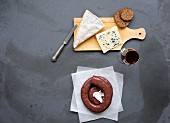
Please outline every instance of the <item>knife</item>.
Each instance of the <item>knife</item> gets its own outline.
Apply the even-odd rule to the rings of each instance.
[[[63,43],[60,47],[55,53],[52,58],[52,62],[55,62],[60,54],[64,47],[69,41],[72,35],[77,27],[77,25],[75,25],[71,30],[65,39]]]

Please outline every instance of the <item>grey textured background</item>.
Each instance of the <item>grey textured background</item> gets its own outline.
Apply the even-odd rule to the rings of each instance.
[[[0,123],[64,123],[68,122],[79,123],[78,115],[69,111],[73,87],[70,74],[75,72],[78,65],[89,67],[94,67],[98,68],[102,67],[113,66],[115,70],[124,74],[124,85],[122,102],[124,107],[124,112],[120,113],[118,123],[170,123],[170,48],[170,26],[169,22],[170,18],[170,0],[82,0],[0,0]],[[140,56],[140,60],[136,66],[126,66],[119,63],[116,56],[118,52],[110,52],[104,55],[100,52],[74,52],[72,45],[73,40],[67,45],[56,63],[51,63],[50,60],[53,53],[61,44],[66,35],[72,27],[74,17],[81,17],[85,10],[88,9],[100,17],[107,17],[112,16],[115,11],[127,6],[133,8],[135,12],[135,17],[129,27],[136,28],[144,27],[148,33],[144,42],[133,40],[125,44],[124,47],[132,47],[138,50]],[[100,119],[92,122],[104,123],[102,122],[111,123],[115,121]]]

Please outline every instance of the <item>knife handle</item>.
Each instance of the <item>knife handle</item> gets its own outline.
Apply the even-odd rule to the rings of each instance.
[[[58,50],[56,52],[52,58],[52,62],[55,62],[63,49],[65,44],[62,44]]]

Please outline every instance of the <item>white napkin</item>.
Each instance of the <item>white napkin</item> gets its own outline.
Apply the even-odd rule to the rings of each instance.
[[[81,67],[79,66],[76,71],[81,73],[71,75],[73,79],[73,83],[76,87],[75,81],[76,82],[75,76],[79,75],[81,77],[77,79],[79,79],[86,74],[90,73],[88,74],[92,75],[92,74],[96,75],[100,74],[100,75],[105,77],[109,80],[108,78],[112,77],[111,81],[110,81],[113,87],[113,90],[116,90],[118,91],[116,95],[116,92],[115,95],[112,97],[116,97],[117,100],[114,100],[113,98],[111,105],[107,110],[102,113],[98,113],[97,115],[88,110],[84,105],[84,104],[82,105],[81,97],[79,96],[77,94],[78,99],[76,100],[75,90],[79,90],[79,94],[80,96],[80,90],[82,85],[77,88],[73,91],[72,100],[71,104],[70,111],[77,112],[79,113],[79,118],[80,122],[84,122],[101,118],[105,118],[118,121],[118,112],[124,111],[123,110],[123,108],[121,102],[119,102],[121,98],[122,94],[123,80],[123,75],[119,73],[115,73],[113,69],[113,67],[104,68],[100,69],[97,69],[97,70],[93,68]],[[84,80],[83,80],[82,84],[86,81]],[[113,100],[115,101],[113,104]],[[77,107],[77,103],[78,101],[78,105]],[[85,78],[88,79],[89,77]],[[86,72],[81,72],[84,71]],[[117,82],[118,79],[118,84]],[[112,78],[116,78],[114,79]],[[116,96],[117,94],[117,98]],[[117,109],[116,107],[117,105]],[[114,83],[113,81],[114,80]],[[79,84],[79,81],[78,82]],[[114,85],[116,86],[113,86]],[[116,88],[117,86],[117,89]]]

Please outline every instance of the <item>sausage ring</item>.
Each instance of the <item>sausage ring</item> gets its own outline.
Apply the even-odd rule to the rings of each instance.
[[[81,89],[81,97],[84,104],[87,108],[94,112],[99,113],[104,111],[110,106],[112,99],[113,91],[112,86],[109,81],[105,78],[100,76],[94,76],[92,77],[87,80],[86,80]],[[103,103],[101,103],[92,96],[94,92],[99,91],[97,90],[101,90],[104,94],[104,96]]]
[[[92,87],[89,91],[89,100],[93,103],[97,105],[101,103],[94,97],[93,98],[93,93],[96,92],[100,91],[100,89],[96,87]]]

